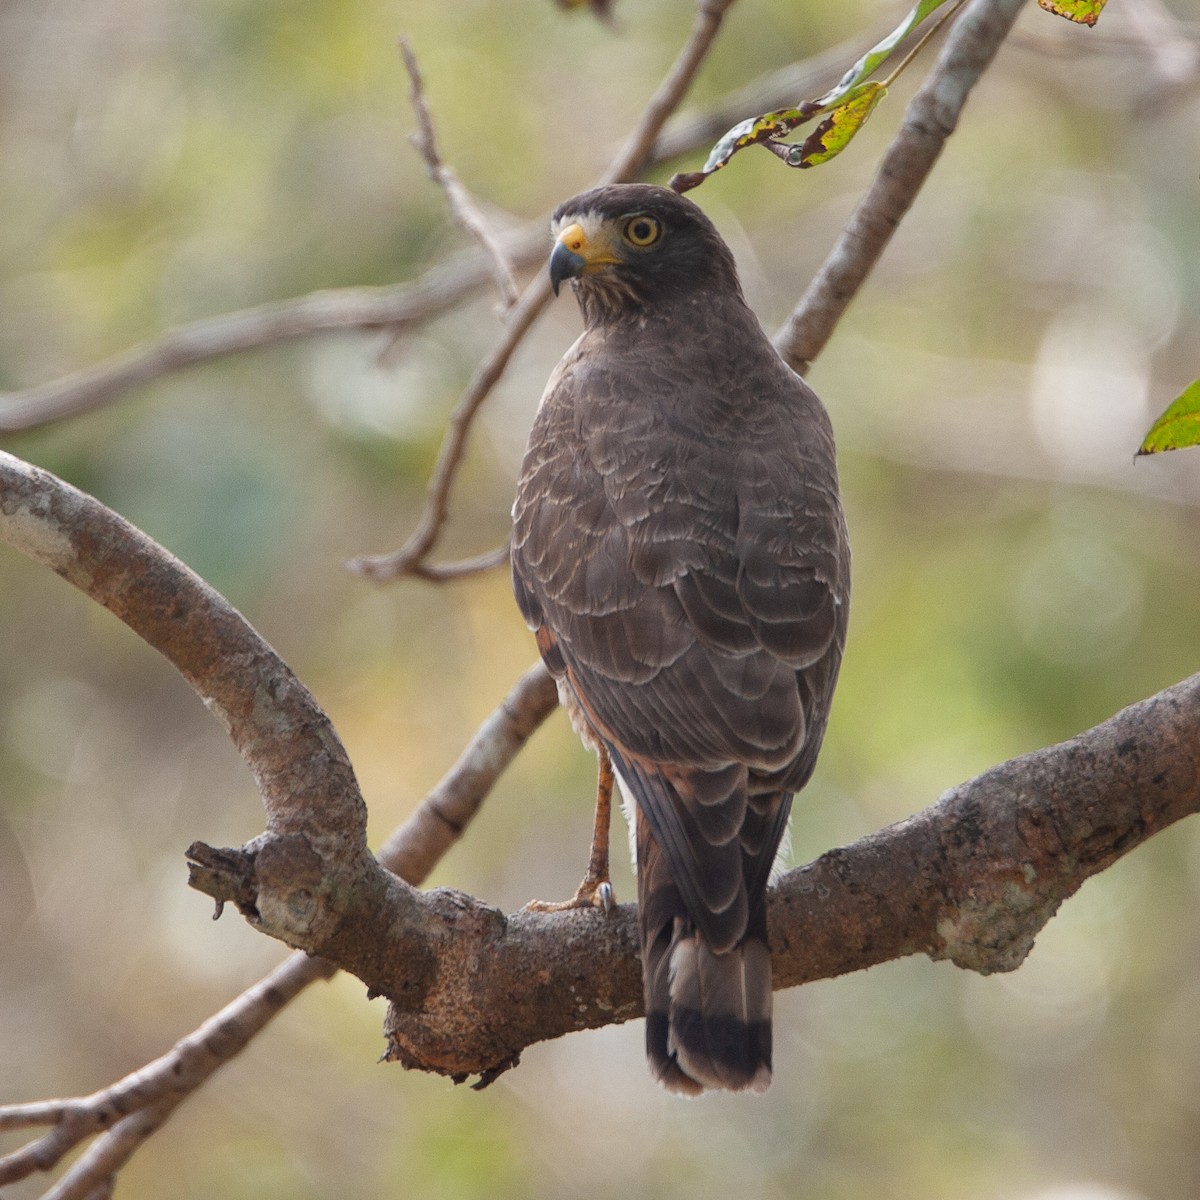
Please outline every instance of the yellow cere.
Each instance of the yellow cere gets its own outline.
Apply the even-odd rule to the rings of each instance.
[[[602,222],[585,217],[582,221],[570,224],[560,231],[557,238],[558,242],[585,260],[584,273],[590,273],[603,266],[616,264],[621,261],[614,251],[612,243],[612,230]]]
[[[586,235],[581,225],[576,223],[569,226],[559,234],[558,241],[574,253],[582,255],[586,254],[588,243]]]

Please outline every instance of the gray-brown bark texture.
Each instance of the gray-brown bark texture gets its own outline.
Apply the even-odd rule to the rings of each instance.
[[[770,893],[769,922],[776,989],[832,977],[919,952],[985,973],[1015,969],[1023,961],[1040,929],[1083,882],[1163,828],[1200,808],[1200,687],[1199,674],[1131,707],[1069,741],[1011,760],[951,790],[923,812],[788,873]],[[634,906],[623,906],[614,913],[517,914],[478,937],[464,974],[424,997],[435,1006],[416,1011],[394,1002],[387,1026],[394,1056],[407,1064],[461,1075],[499,1066],[533,1041],[629,1019],[641,1014]]]

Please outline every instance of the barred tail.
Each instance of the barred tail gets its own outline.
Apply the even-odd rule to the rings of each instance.
[[[714,952],[693,925],[663,857],[658,851],[643,821],[638,822],[639,921],[642,944],[647,1052],[652,1072],[670,1090],[694,1096],[707,1089],[766,1091],[771,1081],[771,965],[767,941],[765,905],[754,905],[742,939],[727,952]]]

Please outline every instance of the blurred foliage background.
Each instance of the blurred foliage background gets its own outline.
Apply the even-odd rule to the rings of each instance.
[[[973,99],[929,185],[811,375],[837,426],[856,564],[849,650],[822,764],[796,811],[798,862],[924,807],[947,787],[1015,754],[1059,740],[1200,669],[1200,451],[1133,461],[1148,423],[1200,370],[1200,2],[1114,0],[1090,33],[1030,8]],[[383,1004],[346,976],[310,990],[155,1136],[120,1178],[120,1197],[649,1197],[1192,1200],[1200,1190],[1200,824],[1183,822],[1084,887],[1048,928],[1019,973],[985,979],[920,959],[778,995],[776,1084],[766,1098],[681,1102],[655,1088],[643,1067],[640,1022],[540,1046],[484,1094],[377,1064]],[[0,388],[41,383],[188,320],[314,289],[406,280],[466,245],[405,138],[413,126],[395,36],[407,32],[421,61],[444,155],[503,224],[537,221],[601,170],[686,36],[695,10],[684,0],[624,0],[614,29],[541,0],[90,0],[8,0],[0,20]],[[387,332],[318,337],[180,372],[85,417],[3,440],[3,447],[61,474],[137,522],[230,596],[291,663],[335,720],[365,785],[375,844],[402,821],[535,654],[502,572],[450,586],[368,584],[341,569],[347,557],[395,547],[415,523],[446,415],[500,328],[493,295],[483,294],[395,341]],[[192,839],[239,845],[262,827],[252,781],[195,695],[129,631],[48,572],[0,548],[0,1102],[89,1092],[159,1054],[280,959],[283,950],[186,888],[182,851]],[[872,175],[923,67],[917,67],[843,157],[816,171],[792,172],[750,150],[694,194],[735,247],[749,296],[769,329],[787,314]],[[586,861],[593,765],[558,715],[536,737],[434,878],[507,908],[571,894]],[[563,297],[522,348],[476,430],[444,550],[472,554],[503,540],[518,457],[547,373],[579,328],[573,303]],[[873,0],[741,0],[688,101],[701,108],[762,73],[854,37],[859,50],[901,18],[905,6]],[[700,165],[703,149],[656,175]]]

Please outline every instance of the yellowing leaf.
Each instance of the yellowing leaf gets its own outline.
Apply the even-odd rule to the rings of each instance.
[[[841,151],[861,126],[886,89],[885,83],[863,81],[890,57],[900,43],[935,11],[948,3],[947,13],[955,13],[963,0],[918,0],[901,24],[863,56],[845,74],[836,86],[819,98],[744,120],[726,132],[715,145],[701,171],[675,174],[669,185],[680,193],[689,190],[726,165],[737,152],[753,144],[763,144],[791,167],[808,167],[827,161]],[[784,135],[818,116],[829,115],[805,142],[792,146],[780,140]],[[910,61],[906,58],[891,78]]]
[[[1151,426],[1137,453],[1143,455],[1192,446],[1200,444],[1200,378],[1188,386]]]
[[[751,144],[770,140],[790,131],[811,118],[820,109],[814,102],[808,105],[795,108],[778,110],[747,119],[730,129],[713,148],[703,169],[703,174],[708,175],[724,166],[733,154]]]
[[[861,86],[843,103],[822,120],[801,146],[794,147],[788,161],[791,166],[810,167],[826,162],[841,152],[864,124],[877,104],[887,93],[887,87],[881,82],[870,82]]]
[[[1094,26],[1108,0],[1038,0],[1039,8],[1077,23]]]

